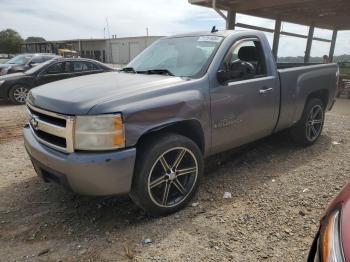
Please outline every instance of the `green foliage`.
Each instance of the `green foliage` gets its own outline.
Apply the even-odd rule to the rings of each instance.
[[[295,57],[278,57],[278,62],[281,63],[303,63],[304,61],[304,57],[302,56],[299,56]],[[336,62],[350,61],[350,55],[349,55],[343,54],[345,55],[335,56],[334,57],[333,61]],[[310,57],[310,62],[315,63],[322,63],[323,61],[323,57]]]
[[[337,65],[339,66],[340,76],[343,77],[347,77],[347,79],[350,75],[350,62],[341,62]],[[348,61],[350,61],[349,59]]]
[[[20,44],[24,43],[23,42],[23,40],[19,33],[11,29],[5,29],[7,30],[0,31],[0,53],[11,54],[18,53],[20,50]]]
[[[35,43],[42,42],[46,42],[46,41],[43,37],[39,37],[31,36],[25,39],[26,44],[27,43]]]

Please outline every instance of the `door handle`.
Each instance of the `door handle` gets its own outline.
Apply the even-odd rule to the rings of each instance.
[[[259,92],[260,94],[264,94],[271,93],[273,90],[273,88],[262,88],[264,89],[260,89]]]

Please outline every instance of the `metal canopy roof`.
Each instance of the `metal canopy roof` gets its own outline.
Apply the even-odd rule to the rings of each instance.
[[[335,30],[350,30],[350,0],[215,0],[187,0],[192,4],[208,7],[213,7],[213,3],[219,9],[255,16],[276,20],[300,24],[308,26],[313,26],[326,29]]]

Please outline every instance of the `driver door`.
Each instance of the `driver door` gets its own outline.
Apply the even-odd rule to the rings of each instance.
[[[212,81],[215,82],[211,89],[212,139],[212,146],[214,153],[236,147],[272,134],[277,121],[279,106],[279,80],[267,67],[266,57],[263,51],[262,45],[259,39],[253,38],[240,40],[232,45],[225,57],[219,70],[230,70],[240,68],[240,64],[249,65],[250,74],[237,74],[237,72],[228,72],[229,77],[225,82],[219,81]]]
[[[37,78],[38,85],[42,85],[48,83],[60,80],[71,77],[72,76],[70,66],[70,62],[58,62],[49,66],[43,73],[39,75],[38,80]]]

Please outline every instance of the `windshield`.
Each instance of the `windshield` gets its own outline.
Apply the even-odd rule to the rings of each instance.
[[[41,63],[36,66],[31,68],[24,72],[26,74],[31,74],[39,71],[47,65],[51,63],[51,60],[49,60],[43,63]]]
[[[223,38],[216,36],[197,36],[195,37],[180,37],[163,39],[156,42],[144,51],[128,64],[126,68],[129,68],[138,73],[155,73],[166,72],[170,75],[186,77],[194,77],[192,78],[200,77],[204,74],[207,67],[220,44]]]
[[[25,64],[32,58],[32,55],[19,55],[15,57],[6,62],[8,64],[24,65]]]

